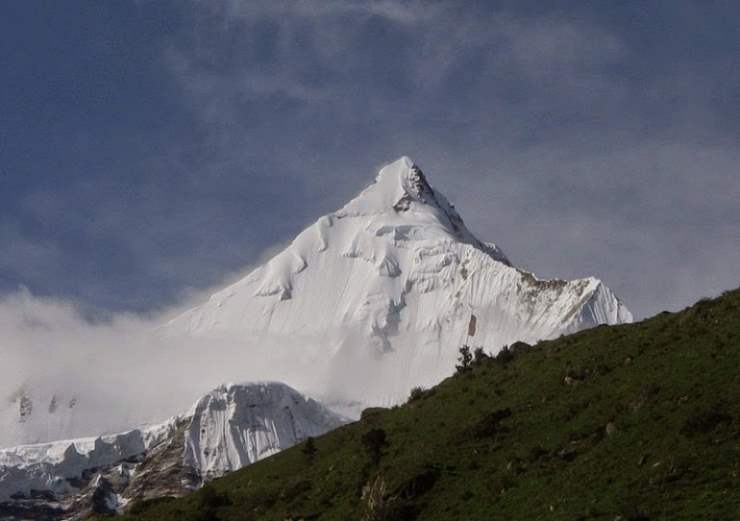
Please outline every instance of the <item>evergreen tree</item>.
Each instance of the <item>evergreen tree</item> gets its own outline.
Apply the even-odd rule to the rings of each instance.
[[[318,451],[314,441],[313,437],[308,437],[302,449],[303,454],[306,455],[307,459],[312,462]]]
[[[456,369],[458,373],[462,373],[467,372],[471,370],[472,366],[473,355],[471,353],[470,347],[464,344],[459,350],[458,364],[456,365]]]

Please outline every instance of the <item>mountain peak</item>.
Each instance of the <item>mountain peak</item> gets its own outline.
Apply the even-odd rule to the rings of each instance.
[[[440,207],[440,203],[434,190],[428,183],[421,169],[407,156],[403,156],[397,160],[381,169],[376,179],[376,184],[379,190],[389,194],[394,193],[400,196],[393,206],[395,212],[408,210],[410,202],[414,201]]]
[[[347,204],[338,214],[343,215],[369,215],[389,212],[393,211],[397,212],[409,209],[411,202],[434,203],[433,206],[438,206],[434,191],[427,182],[421,170],[410,158],[404,156],[381,168],[374,182],[364,190],[354,199]]]
[[[408,156],[404,156],[381,168],[374,182],[340,210],[333,215],[337,217],[386,216],[395,222],[399,217],[405,222],[414,221],[421,225],[441,226],[448,233],[466,242],[478,242],[466,228],[464,222],[455,209],[442,194],[437,191],[430,185],[421,169]]]
[[[501,250],[494,244],[486,244],[476,238],[467,228],[462,218],[445,196],[431,186],[419,166],[407,156],[403,156],[393,162],[381,168],[374,182],[340,210],[332,215],[339,218],[350,217],[370,217],[386,226],[404,228],[404,235],[414,226],[417,239],[432,234],[439,238],[443,236],[472,245],[504,264],[510,265],[509,261]]]
[[[376,177],[375,183],[379,185],[386,186],[390,185],[397,186],[405,184],[409,178],[413,177],[415,171],[419,171],[419,169],[413,161],[408,156],[403,156],[398,159],[388,164],[381,168]]]

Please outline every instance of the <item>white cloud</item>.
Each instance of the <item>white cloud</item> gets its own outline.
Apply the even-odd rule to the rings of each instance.
[[[305,391],[317,388],[318,363],[313,363],[311,372],[305,371],[306,361],[299,361],[302,353],[310,352],[311,339],[300,339],[300,350],[296,350],[296,340],[274,338],[246,339],[239,341],[166,334],[161,328],[169,316],[179,313],[183,308],[145,318],[127,314],[118,314],[107,321],[91,323],[83,318],[73,304],[56,299],[36,297],[26,290],[0,298],[0,420],[4,426],[0,433],[0,446],[66,437],[90,436],[129,429],[146,422],[160,422],[177,413],[184,413],[201,394],[225,382],[276,380],[285,382]],[[71,421],[50,427],[56,418],[45,415],[48,404],[54,399],[76,403]],[[24,392],[34,404],[33,417],[24,424],[19,421],[17,404],[12,401]]]

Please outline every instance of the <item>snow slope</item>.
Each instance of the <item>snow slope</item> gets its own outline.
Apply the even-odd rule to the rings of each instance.
[[[471,312],[477,316],[477,332],[471,343],[495,351],[517,339],[530,343],[600,324],[630,322],[633,316],[609,289],[593,277],[570,281],[542,280],[511,265],[504,253],[495,244],[485,244],[473,236],[448,200],[430,186],[419,168],[406,156],[381,169],[376,181],[340,210],[321,218],[297,236],[289,247],[238,282],[212,295],[205,304],[190,310],[166,325],[168,334],[209,336],[229,339],[262,338],[279,346],[288,342],[275,339],[292,339],[292,354],[318,375],[312,389],[332,401],[386,403],[403,398],[413,385],[432,385],[451,373],[459,347],[464,341]],[[276,363],[286,363],[284,359],[276,355]]]
[[[205,395],[184,415],[172,418],[161,424],[113,435],[21,446],[0,450],[0,502],[10,500],[12,495],[31,496],[32,491],[49,491],[57,498],[75,495],[94,478],[94,473],[126,462],[132,465],[127,472],[135,478],[138,471],[137,463],[144,464],[153,448],[171,443],[177,435],[183,438],[178,464],[200,480],[208,480],[244,466],[298,443],[309,436],[317,436],[343,424],[345,420],[315,401],[279,382],[223,385]],[[179,483],[164,483],[168,487],[181,487]],[[146,465],[158,472],[157,465]],[[126,490],[119,494],[126,499]]]

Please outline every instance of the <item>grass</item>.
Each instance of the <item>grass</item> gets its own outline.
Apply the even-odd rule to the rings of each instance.
[[[125,520],[221,521],[282,520],[532,520],[740,520],[740,291],[735,290],[715,300],[704,300],[677,314],[663,313],[638,324],[596,328],[515,352],[514,357],[478,360],[469,371],[449,378],[431,390],[415,392],[414,399],[402,407],[368,410],[361,420],[313,440],[316,451],[310,458],[300,445],[217,480],[185,498],[138,504]],[[377,430],[385,434],[379,447],[369,445],[368,438],[378,438]]]

